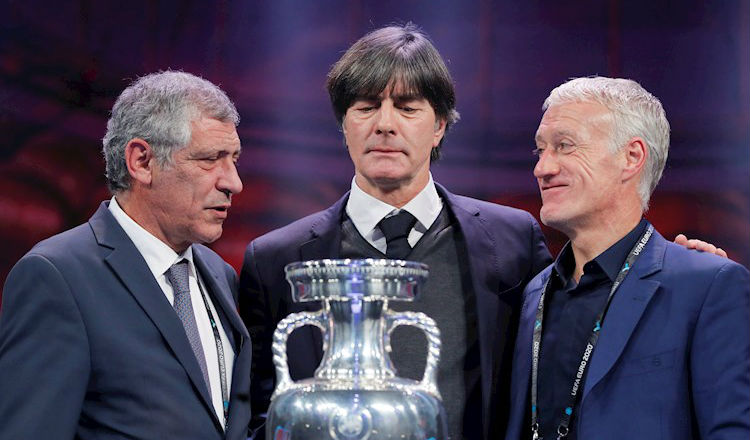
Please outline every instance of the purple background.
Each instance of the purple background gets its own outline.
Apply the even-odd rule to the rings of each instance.
[[[196,73],[222,86],[236,103],[242,117],[239,132],[244,147],[239,169],[246,189],[236,197],[222,238],[212,246],[235,267],[240,266],[245,245],[254,237],[333,203],[349,186],[353,171],[323,86],[328,69],[351,43],[368,31],[390,23],[412,21],[427,31],[446,60],[455,80],[461,120],[447,136],[443,160],[432,168],[435,179],[457,193],[521,207],[538,216],[539,200],[533,175],[533,135],[541,115],[541,104],[551,89],[570,77],[596,74],[634,78],[662,100],[672,126],[672,147],[664,177],[655,194],[647,217],[670,239],[679,232],[711,241],[727,249],[732,258],[748,266],[750,259],[750,2],[746,1],[509,1],[286,1],[68,1],[5,1],[0,4],[0,201],[0,282],[14,263],[37,241],[85,221],[108,195],[104,185],[100,141],[112,103],[129,81],[145,73],[170,68]],[[559,249],[563,238],[545,229],[553,251]]]

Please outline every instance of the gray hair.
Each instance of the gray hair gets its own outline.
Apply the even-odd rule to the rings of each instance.
[[[107,126],[107,132],[103,139],[103,153],[106,164],[107,185],[112,193],[128,190],[132,184],[125,160],[125,147],[131,139],[140,138],[146,141],[151,147],[158,165],[163,167],[171,165],[173,153],[189,144],[191,137],[191,122],[201,117],[206,117],[239,125],[239,115],[234,105],[228,97],[219,87],[204,79],[188,73],[177,71],[164,71],[143,76],[131,83],[120,95],[114,105]]]
[[[619,150],[633,137],[640,137],[645,140],[648,152],[645,168],[638,186],[638,190],[643,212],[647,210],[650,197],[662,175],[667,158],[670,139],[670,127],[660,100],[647,91],[637,82],[627,79],[600,77],[574,78],[552,90],[543,105],[543,111],[553,106],[570,102],[596,102],[606,107],[612,114],[612,129],[610,148],[613,153]]]
[[[339,60],[334,64],[329,72],[326,85],[337,121],[341,125],[347,110],[356,99],[377,97],[385,88],[394,82],[401,82],[405,92],[427,100],[431,105],[438,119],[446,121],[446,133],[460,117],[455,108],[456,100],[452,78],[442,58],[425,33],[412,23],[402,25],[394,25],[378,29],[367,34],[353,44]],[[439,159],[443,138],[438,146],[432,149],[431,160]]]

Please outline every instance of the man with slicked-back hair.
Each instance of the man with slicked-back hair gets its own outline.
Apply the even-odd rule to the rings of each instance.
[[[453,194],[432,180],[430,164],[439,158],[445,134],[458,119],[452,80],[444,61],[424,33],[411,24],[377,29],[358,40],[329,71],[327,85],[333,109],[355,169],[350,191],[330,207],[256,239],[248,245],[241,276],[240,310],[254,341],[253,412],[260,417],[266,410],[275,383],[270,341],[277,323],[287,315],[310,307],[293,303],[283,269],[289,262],[327,258],[398,258],[423,262],[430,266],[430,275],[421,298],[412,303],[392,304],[393,308],[424,312],[435,319],[441,332],[442,345],[438,384],[447,415],[448,430],[452,439],[495,439],[503,432],[507,403],[509,371],[521,291],[528,281],[551,261],[539,227],[530,213]],[[392,359],[398,375],[418,380],[423,374],[427,342],[416,328],[399,327],[392,333]],[[288,361],[293,380],[312,376],[322,356],[321,334],[307,326],[294,332],[288,340]],[[401,252],[395,252],[381,225],[396,217],[405,220]]]

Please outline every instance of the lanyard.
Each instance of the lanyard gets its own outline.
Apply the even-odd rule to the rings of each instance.
[[[224,417],[224,427],[226,432],[228,425],[229,398],[227,386],[226,371],[226,365],[223,345],[216,321],[214,317],[203,289],[201,286],[201,280],[198,278],[198,285],[210,322],[216,346],[220,377],[220,381],[222,400],[222,405]]]
[[[646,230],[631,250],[626,259],[612,286],[603,309],[599,314],[596,319],[577,371],[571,390],[569,404],[565,409],[557,429],[557,440],[565,439],[569,432],[569,425],[580,387],[588,367],[590,358],[598,340],[602,323],[614,295],[616,291],[641,253],[644,247],[651,237],[654,229],[650,222]],[[540,440],[539,433],[537,398],[537,387],[539,355],[541,342],[545,295],[551,278],[550,276],[544,286],[538,304],[534,326],[532,346],[531,408],[532,440]]]

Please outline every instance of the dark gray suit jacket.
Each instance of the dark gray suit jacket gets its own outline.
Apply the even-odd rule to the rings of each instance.
[[[521,294],[527,282],[551,261],[539,226],[530,214],[520,210],[456,195],[437,184],[438,192],[446,204],[466,246],[473,289],[476,296],[482,377],[482,391],[484,430],[486,438],[493,438],[504,429],[504,416],[508,411],[507,407],[511,360],[521,301]],[[247,248],[240,281],[240,310],[254,343],[254,355],[252,395],[254,413],[260,414],[266,410],[274,386],[275,376],[270,347],[272,335],[277,323],[290,313],[308,309],[311,303],[297,304],[292,302],[290,287],[285,280],[284,265],[296,261],[338,257],[341,243],[341,226],[348,194],[328,209],[311,215],[256,239]],[[288,340],[288,357],[290,372],[293,380],[312,376],[322,357],[320,334],[309,327],[303,327],[292,334]]]
[[[106,201],[87,223],[41,242],[18,262],[6,280],[0,317],[0,439],[222,439],[246,439],[250,416],[249,395],[249,376],[252,350],[249,336],[236,310],[236,273],[219,256],[204,246],[194,244],[195,263],[206,285],[236,354],[232,383],[228,429],[225,436],[211,403],[202,375],[181,323],[139,252],[108,210]]]

